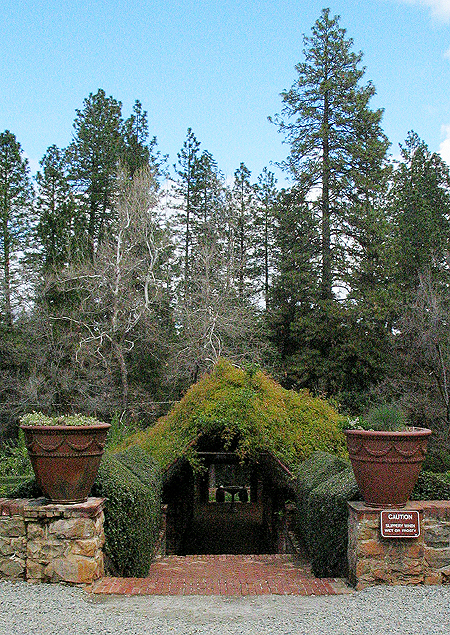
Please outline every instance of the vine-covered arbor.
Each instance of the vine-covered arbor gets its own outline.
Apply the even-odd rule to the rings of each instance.
[[[294,498],[294,477],[296,466],[314,450],[324,450],[339,454],[345,452],[339,415],[326,401],[312,397],[308,392],[287,391],[260,370],[239,368],[225,360],[219,360],[212,371],[191,388],[180,402],[153,427],[132,437],[127,442],[128,447],[136,445],[147,452],[160,464],[163,474],[162,500],[166,511],[166,550],[171,553],[273,553],[284,549],[283,526],[285,502]]]

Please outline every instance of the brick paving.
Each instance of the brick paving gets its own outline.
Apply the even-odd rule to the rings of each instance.
[[[209,595],[232,596],[289,595],[315,596],[320,595],[333,595],[352,592],[344,580],[336,578],[314,578],[309,565],[305,560],[289,554],[271,554],[269,555],[203,555],[158,557],[151,565],[147,578],[104,578],[93,585],[92,592],[96,594],[143,595]]]

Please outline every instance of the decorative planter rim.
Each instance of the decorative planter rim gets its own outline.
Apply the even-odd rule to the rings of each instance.
[[[407,429],[400,431],[392,431],[372,430],[354,429],[350,429],[344,430],[344,435],[354,435],[370,437],[371,436],[381,437],[386,436],[393,437],[424,436],[428,436],[432,434],[432,430],[428,428],[416,427],[408,427]]]
[[[111,427],[111,424],[101,422],[97,424],[81,425],[40,425],[20,424],[20,429],[37,431],[35,430],[43,430],[47,432],[56,431],[60,432],[78,430],[107,429]]]

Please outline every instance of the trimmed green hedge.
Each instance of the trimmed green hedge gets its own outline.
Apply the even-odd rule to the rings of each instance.
[[[312,490],[318,486],[324,481],[336,474],[349,467],[348,462],[337,456],[324,452],[319,451],[313,453],[306,461],[302,462],[296,472],[296,490],[300,501],[306,500]]]
[[[347,576],[348,512],[347,501],[361,499],[352,469],[349,466],[322,483],[310,493],[306,506],[306,513],[308,528],[308,538],[307,547],[310,555],[312,568],[316,576],[324,577]]]
[[[107,498],[105,509],[105,534],[106,538],[105,553],[110,559],[117,573],[126,577],[143,577],[147,575],[159,533],[161,501],[158,472],[154,464],[147,455],[146,461],[153,464],[148,470],[154,477],[148,477],[144,483],[138,474],[143,478],[141,458],[134,460],[132,454],[128,452],[127,456],[104,455],[97,478],[92,491],[93,495]],[[149,487],[150,481],[154,483],[155,487]]]
[[[319,451],[313,453],[307,460],[300,464],[296,472],[296,481],[295,485],[297,508],[297,532],[305,544],[308,545],[309,539],[309,528],[310,524],[307,517],[307,503],[310,493],[323,482],[328,480],[332,476],[349,467],[347,462],[335,455]]]

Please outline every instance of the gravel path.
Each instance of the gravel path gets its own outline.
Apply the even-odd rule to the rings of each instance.
[[[334,635],[450,635],[450,587],[403,587],[373,588],[347,595],[320,597],[267,596],[254,598],[194,597],[154,597],[92,596],[78,588],[59,585],[33,585],[21,582],[0,582],[0,635],[157,635],[171,633],[179,635],[203,634],[238,635],[319,635],[323,633]]]

